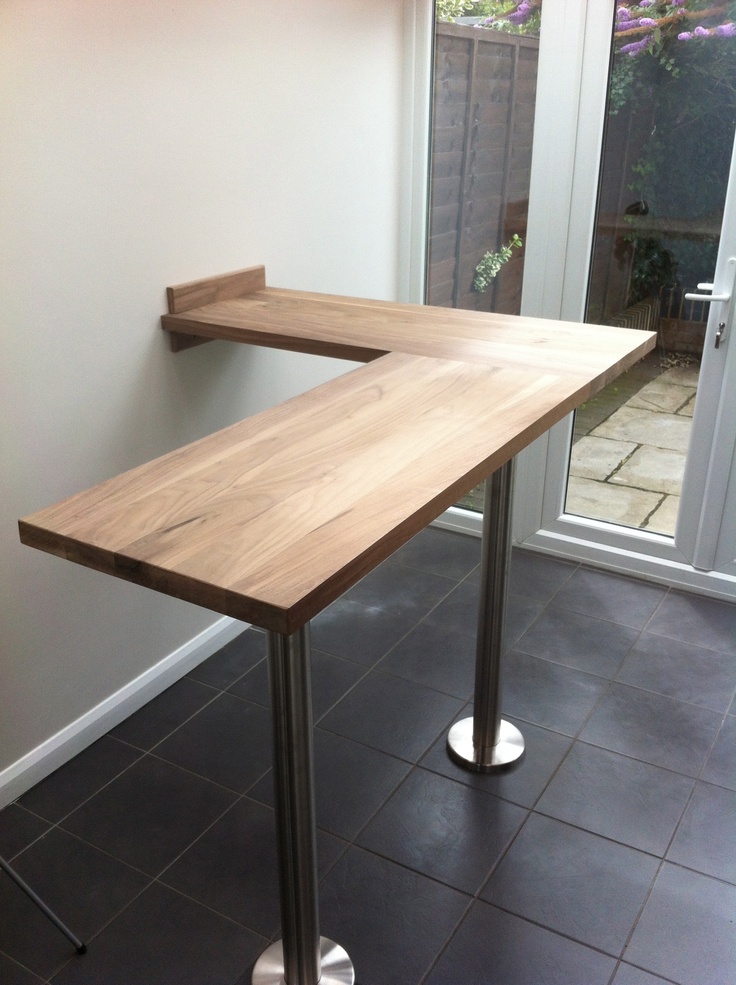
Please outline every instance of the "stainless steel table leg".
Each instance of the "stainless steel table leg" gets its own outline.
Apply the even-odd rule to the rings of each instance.
[[[252,978],[252,985],[354,985],[354,971],[349,957],[340,946],[320,936],[318,906],[311,697],[309,661],[309,625],[292,635],[268,632],[269,676],[273,719],[274,777],[282,930],[282,939],[265,950],[256,963]]]
[[[482,542],[481,583],[476,652],[476,666],[473,716],[456,723],[448,733],[448,753],[456,763],[476,772],[490,772],[510,767],[520,759],[524,751],[524,739],[518,729],[500,717],[501,671],[508,572],[511,544],[511,502],[513,479],[513,459],[491,475],[485,483]]]

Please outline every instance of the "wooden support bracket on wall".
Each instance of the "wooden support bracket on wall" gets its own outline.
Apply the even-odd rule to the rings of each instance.
[[[242,297],[265,288],[265,266],[259,265],[226,274],[190,282],[167,288],[168,314],[177,314],[212,303]],[[212,341],[212,338],[169,330],[171,350],[176,352]]]

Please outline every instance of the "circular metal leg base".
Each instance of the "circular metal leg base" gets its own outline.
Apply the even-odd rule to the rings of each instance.
[[[448,753],[453,761],[464,768],[477,772],[493,772],[510,768],[520,760],[524,752],[524,740],[522,734],[514,725],[502,719],[499,724],[499,740],[483,757],[473,744],[473,717],[457,722],[449,731],[447,741]]]
[[[326,938],[320,937],[321,963],[321,975],[318,985],[354,985],[355,977],[352,962],[343,948]],[[276,941],[263,952],[255,964],[252,977],[252,985],[285,985],[282,941]],[[301,985],[301,983],[288,983],[288,985]]]

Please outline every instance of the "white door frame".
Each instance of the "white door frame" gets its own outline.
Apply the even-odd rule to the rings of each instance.
[[[732,156],[716,269],[713,273],[713,295],[732,295],[727,302],[715,302],[710,305],[692,433],[696,437],[689,448],[682,491],[682,502],[686,508],[679,510],[674,542],[697,568],[722,570],[736,576],[736,517],[727,504],[730,487],[736,487],[736,345],[734,341],[736,301],[736,140]],[[725,330],[717,348],[715,342],[720,321]],[[708,440],[698,441],[698,435],[706,435]]]
[[[544,0],[543,6],[528,227],[526,240],[522,314],[583,322],[592,245],[604,125],[615,1],[582,4],[579,0]],[[567,418],[518,457],[514,515],[514,542],[544,552],[727,599],[736,598],[736,572],[697,571],[676,548],[673,539],[650,532],[628,529],[563,513],[572,418]],[[475,533],[479,528],[479,518],[463,510],[452,509],[442,519],[442,525]],[[736,507],[736,476],[726,492],[727,506]]]
[[[583,321],[602,145],[614,2],[581,5],[564,0],[545,0],[543,11],[548,15],[542,26],[537,111],[539,130],[535,130],[535,151],[530,198],[530,220],[522,311],[527,314]],[[647,531],[628,529],[564,513],[564,497],[572,418],[551,430],[544,445],[524,456],[516,503],[516,541],[539,550],[725,598],[736,597],[735,574],[696,570],[670,538]],[[569,141],[573,163],[564,170],[544,164],[538,132],[549,146],[558,138]],[[584,22],[575,38],[562,22],[561,10],[570,6],[576,9]],[[558,265],[549,282],[549,263],[529,254],[533,249],[555,250]],[[555,215],[544,198],[562,199],[572,204],[566,223],[558,208]],[[561,26],[567,35],[567,43],[584,47],[577,63],[571,51],[559,52]],[[563,113],[566,120],[574,119],[574,136],[552,129]],[[531,225],[531,213],[544,230],[543,248]],[[558,58],[541,58],[553,46],[558,49]],[[576,76],[580,87],[575,114],[574,89]],[[564,105],[559,104],[560,94],[568,94]],[[539,269],[544,271],[541,284],[537,278]],[[565,160],[558,150],[556,160]]]

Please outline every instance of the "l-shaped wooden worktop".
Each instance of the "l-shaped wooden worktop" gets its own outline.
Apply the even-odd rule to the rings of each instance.
[[[647,332],[356,299],[266,288],[261,267],[168,290],[171,313],[161,319],[165,330],[319,353],[370,362],[310,391],[21,520],[21,541],[32,546],[279,633],[292,633],[487,476],[654,346],[654,336]]]
[[[499,715],[499,676],[508,549],[511,459],[521,449],[654,346],[652,333],[268,289],[262,267],[168,289],[169,313],[162,320],[176,350],[219,338],[347,358],[368,363],[323,385],[19,521],[23,543],[266,628],[273,728],[273,766],[283,940],[268,946],[253,968],[252,985],[355,985],[354,967],[344,948],[319,934],[308,621],[491,472],[486,484],[474,715],[455,724],[448,735],[448,753],[472,770],[505,768],[523,757],[523,736]]]

